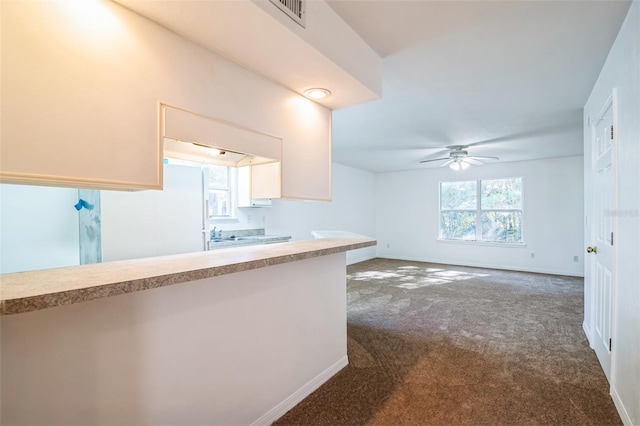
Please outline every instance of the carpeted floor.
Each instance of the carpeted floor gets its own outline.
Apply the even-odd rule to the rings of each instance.
[[[608,383],[582,331],[583,309],[583,280],[578,278],[483,269],[381,259],[375,259],[348,267],[348,366],[275,423],[281,425],[363,425],[426,425],[495,424],[605,425],[622,423],[608,393]]]

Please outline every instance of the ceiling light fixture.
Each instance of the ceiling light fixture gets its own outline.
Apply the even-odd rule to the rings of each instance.
[[[469,167],[469,163],[465,162],[462,158],[458,158],[449,165],[449,166],[452,170],[457,171],[464,170],[468,168]]]
[[[304,94],[307,98],[315,100],[323,99],[328,97],[332,94],[329,90],[322,88],[312,88],[307,90],[306,91],[305,89]]]
[[[206,149],[208,154],[212,156],[224,155],[226,152],[217,148],[212,147],[208,145],[192,142],[193,145],[202,148]]]

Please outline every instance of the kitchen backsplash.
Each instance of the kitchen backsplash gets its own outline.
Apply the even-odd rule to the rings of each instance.
[[[210,238],[213,239],[214,237],[214,231],[215,233],[215,237],[220,238],[241,237],[250,236],[265,235],[265,228],[251,229],[222,230],[216,228],[211,230],[210,234]]]

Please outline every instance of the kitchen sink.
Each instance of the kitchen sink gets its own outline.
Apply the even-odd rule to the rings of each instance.
[[[237,237],[233,236],[235,237],[214,238],[210,240],[213,242],[221,242],[232,241],[251,240],[255,240],[260,238],[262,236],[247,236]]]
[[[267,235],[259,234],[261,235],[249,235],[225,237],[219,237],[213,238],[209,241],[208,250],[219,248],[234,246],[241,246],[265,244],[288,241],[291,237],[287,236]],[[229,244],[222,244],[227,243]]]

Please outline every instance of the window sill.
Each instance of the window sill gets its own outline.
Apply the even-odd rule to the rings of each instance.
[[[216,218],[214,219],[209,219],[209,223],[212,224],[223,224],[234,223],[238,223],[241,221],[237,218]]]
[[[437,243],[452,244],[456,244],[476,246],[493,247],[523,248],[527,247],[526,243],[511,243],[489,242],[473,240],[453,240],[437,239]]]

